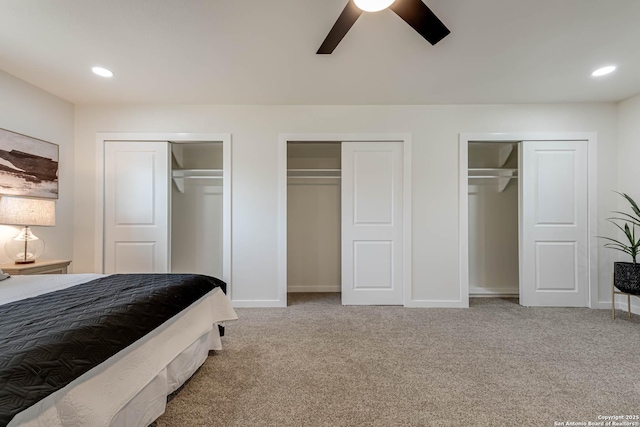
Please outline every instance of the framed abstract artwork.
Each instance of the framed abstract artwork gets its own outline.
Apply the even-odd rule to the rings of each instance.
[[[59,146],[55,144],[13,132],[0,128],[0,195],[22,196],[58,199],[58,176]]]

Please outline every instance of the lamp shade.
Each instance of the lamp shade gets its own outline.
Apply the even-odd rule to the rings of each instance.
[[[0,199],[0,224],[30,226],[55,226],[55,202],[52,200],[22,198],[2,196]]]

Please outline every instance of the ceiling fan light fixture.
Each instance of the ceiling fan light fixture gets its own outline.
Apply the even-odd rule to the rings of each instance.
[[[393,4],[396,0],[354,0],[357,7],[366,12],[375,12],[383,10],[387,8]]]
[[[422,0],[402,0],[397,3],[393,0],[347,0],[346,5],[316,53],[320,55],[331,54],[358,19],[366,11],[374,12],[388,8],[402,19],[432,45],[436,45],[451,32],[445,25]]]

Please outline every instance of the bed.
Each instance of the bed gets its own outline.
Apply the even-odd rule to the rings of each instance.
[[[177,389],[204,363],[209,350],[221,350],[219,325],[238,319],[225,294],[225,282],[205,276],[193,275],[116,275],[76,274],[66,275],[15,276],[0,282],[0,426],[147,426],[164,412],[167,396]]]

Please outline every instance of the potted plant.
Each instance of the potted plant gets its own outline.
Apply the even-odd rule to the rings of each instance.
[[[635,226],[640,226],[640,209],[636,203],[631,197],[624,193],[618,193],[628,201],[634,214],[617,211],[613,212],[622,216],[607,218],[607,220],[613,224],[624,233],[626,240],[622,241],[606,237],[599,237],[609,241],[604,247],[618,250],[631,256],[633,262],[614,262],[614,286],[624,293],[635,295],[640,295],[640,265],[636,263],[637,256],[640,251],[640,236],[636,240],[635,230]]]

